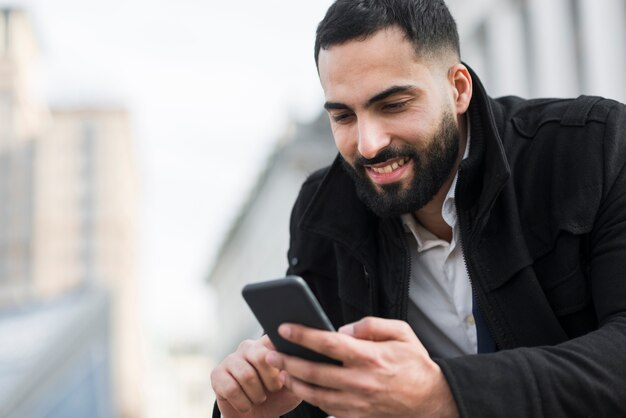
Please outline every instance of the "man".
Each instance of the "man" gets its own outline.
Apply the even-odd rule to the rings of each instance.
[[[220,411],[226,417],[324,416],[351,417],[555,417],[626,417],[626,244],[626,107],[611,100],[589,97],[567,100],[490,99],[477,78],[460,60],[457,28],[442,0],[336,0],[318,27],[315,54],[338,156],[332,166],[313,174],[303,185],[292,214],[289,273],[300,275],[308,282],[339,332],[331,333],[284,323],[278,330],[284,338],[341,361],[343,366],[313,363],[276,352],[267,337],[243,343],[213,371],[212,381]]]

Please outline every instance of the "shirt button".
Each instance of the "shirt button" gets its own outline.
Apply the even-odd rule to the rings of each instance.
[[[467,326],[471,327],[475,326],[475,319],[473,315],[468,315],[465,319],[464,321]]]

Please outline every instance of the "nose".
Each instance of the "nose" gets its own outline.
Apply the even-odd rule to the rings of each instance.
[[[389,146],[391,140],[389,135],[385,131],[381,125],[375,121],[369,120],[364,120],[361,118],[358,124],[358,152],[364,157],[368,159],[374,158],[381,150]]]

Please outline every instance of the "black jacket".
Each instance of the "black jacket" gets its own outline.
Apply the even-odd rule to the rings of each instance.
[[[461,240],[474,295],[497,346],[498,352],[436,360],[446,375],[462,417],[626,417],[626,172],[626,107],[612,100],[584,96],[574,100],[525,100],[511,96],[495,100],[488,97],[474,74],[474,95],[469,109],[472,135],[469,157],[460,165],[456,197]],[[336,327],[369,315],[407,320],[409,259],[399,219],[378,219],[357,199],[353,184],[337,159],[332,166],[311,175],[303,185],[292,214],[288,273],[302,276],[310,285]],[[326,416],[309,405],[303,404],[287,416]]]

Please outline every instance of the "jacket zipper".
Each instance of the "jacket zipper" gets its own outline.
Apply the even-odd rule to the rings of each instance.
[[[400,319],[404,321],[408,321],[408,304],[410,291],[411,275],[411,265],[412,267],[411,259],[412,255],[410,250],[410,246],[408,245],[404,236],[403,235],[403,230],[400,222],[399,230],[399,234],[405,254],[405,271],[406,273],[403,278],[403,287],[404,293],[401,301],[400,314]]]
[[[373,280],[370,272],[372,271],[371,267],[368,263],[362,262],[364,277],[366,281],[367,285],[369,289],[370,307],[371,310],[370,315],[374,316],[378,316],[378,292],[375,286],[375,281]]]
[[[464,266],[470,283],[473,299],[477,304],[485,323],[498,349],[502,349],[500,334],[495,332],[495,330],[491,322],[491,314],[481,309],[487,305],[477,290],[472,279],[472,270],[468,259],[469,254],[466,242],[469,238],[471,232],[469,228],[469,219],[467,219],[467,214],[461,214],[457,209],[457,215],[460,225],[460,239]],[[459,183],[461,183],[461,171],[462,173],[463,161],[459,168]]]

